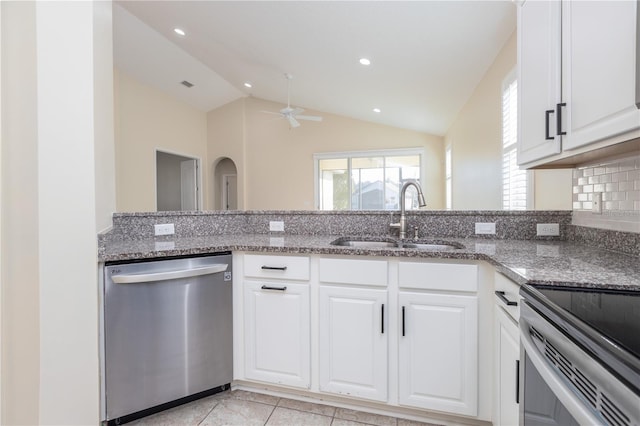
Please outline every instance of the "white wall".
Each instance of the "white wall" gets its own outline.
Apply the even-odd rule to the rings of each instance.
[[[2,378],[2,424],[97,424],[99,420],[98,299],[96,233],[105,226],[115,203],[112,190],[97,196],[97,188],[113,187],[114,165],[107,160],[96,158],[96,153],[112,151],[109,95],[112,82],[110,60],[111,2],[2,2],[2,216]]]
[[[156,211],[156,162],[155,149],[183,156],[201,159],[201,164],[207,164],[207,113],[198,110],[138,81],[121,71],[115,70],[116,159],[117,169],[116,184],[117,212]],[[204,179],[201,190],[207,195],[208,182]]]
[[[457,116],[454,122],[445,135],[445,145],[452,145],[452,209],[457,210],[502,210],[502,114],[501,110],[502,82],[509,72],[515,68],[517,58],[516,33],[514,32]],[[535,170],[534,175],[534,210],[571,210],[571,170]]]
[[[209,113],[209,158],[229,157],[237,164],[239,174],[244,180],[244,185],[239,181],[239,187],[243,188],[244,208],[249,209],[294,209],[307,210],[314,209],[314,173],[313,154],[325,152],[367,150],[417,147],[426,149],[426,181],[423,185],[427,202],[427,208],[440,209],[444,207],[443,180],[443,162],[442,137],[406,130],[317,111],[305,111],[306,115],[323,115],[323,122],[304,121],[300,127],[291,130],[287,122],[260,111],[277,111],[282,108],[281,104],[254,98],[247,98]]]

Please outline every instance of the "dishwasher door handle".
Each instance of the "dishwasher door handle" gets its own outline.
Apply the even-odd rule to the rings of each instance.
[[[117,284],[130,284],[160,281],[193,277],[218,273],[226,271],[229,266],[226,264],[215,264],[202,267],[152,273],[132,274],[120,274],[111,276],[112,281]]]

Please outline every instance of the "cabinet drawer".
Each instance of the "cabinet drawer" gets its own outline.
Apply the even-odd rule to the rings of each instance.
[[[381,286],[386,286],[388,281],[388,272],[387,261],[377,260],[328,259],[320,259],[319,264],[319,276],[320,282],[329,283]]]
[[[434,290],[457,291],[469,291],[473,292],[477,291],[477,265],[428,263],[400,262],[399,267],[399,287],[408,288]]]
[[[494,286],[496,294],[495,297],[495,301],[496,305],[501,307],[517,322],[519,321],[520,311],[520,298],[519,294],[520,286],[503,275],[496,271],[494,281]],[[514,305],[508,303],[510,303],[517,303]],[[499,297],[501,293],[503,297]]]
[[[244,260],[244,276],[251,277],[273,279],[309,280],[310,270],[308,257],[271,255],[245,255]]]

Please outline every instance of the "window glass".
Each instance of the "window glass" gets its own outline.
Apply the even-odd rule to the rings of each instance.
[[[369,210],[400,209],[400,191],[402,186],[407,179],[420,180],[422,155],[414,150],[403,150],[401,154],[397,154],[398,150],[392,150],[387,156],[384,150],[372,156],[365,153],[333,154],[315,154],[318,173],[318,200],[319,208],[323,210]],[[406,199],[406,209],[418,208],[417,192],[412,188],[408,189]]]

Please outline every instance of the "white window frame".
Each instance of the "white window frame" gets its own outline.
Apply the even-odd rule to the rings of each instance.
[[[518,140],[506,149],[504,145],[504,112],[502,108],[503,104],[503,99],[505,91],[514,81],[517,81],[517,71],[515,67],[507,74],[502,83],[500,100],[501,98],[501,107],[500,112],[502,132],[501,133],[501,155],[500,159],[501,165],[501,208],[506,211],[504,204],[504,180],[505,180],[503,164],[504,158],[504,154],[511,151],[515,151],[517,157]],[[534,181],[535,177],[532,170],[526,170],[526,185],[525,210],[532,210],[534,207]],[[517,116],[512,119],[515,120],[516,129],[515,133],[517,138],[519,133],[517,129],[518,123],[518,118]],[[516,88],[516,96],[520,96],[518,91]]]
[[[448,144],[445,148],[445,210],[452,210],[453,198],[453,187],[452,185],[453,181],[452,177],[453,175],[452,152],[452,146]]]
[[[420,183],[424,188],[426,181],[426,168],[425,164],[426,156],[426,148],[402,148],[400,149],[366,150],[364,151],[348,151],[319,153],[313,154],[314,168],[314,200],[316,210],[320,210],[319,175],[319,160],[332,159],[374,157],[382,157],[401,156],[418,155],[420,159]],[[354,211],[350,209],[349,211]]]

